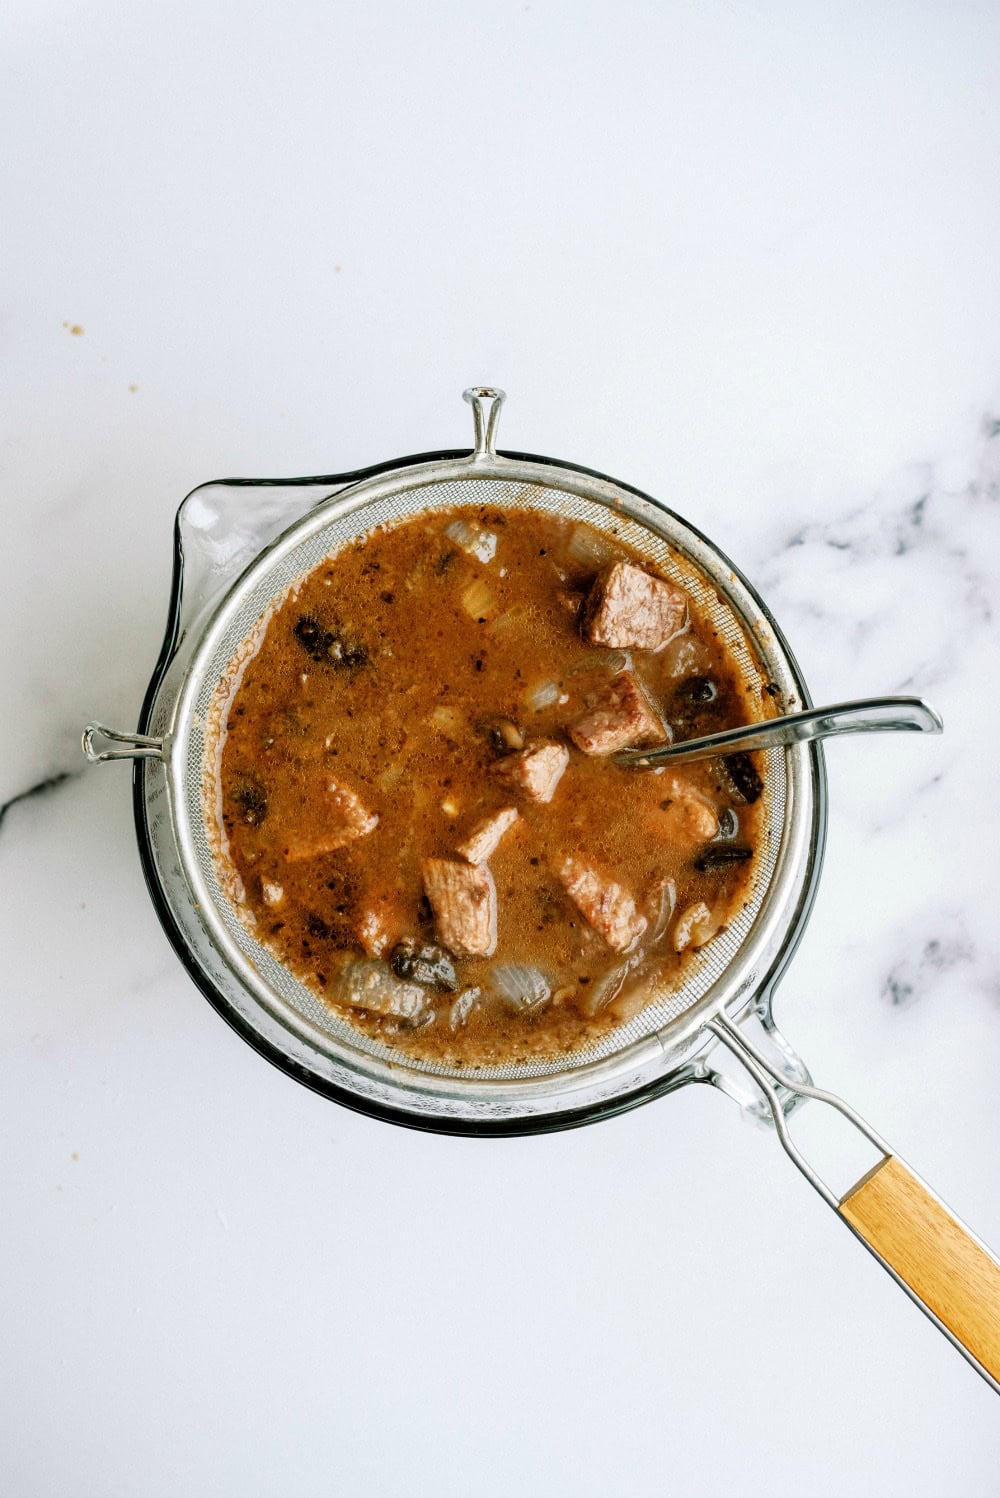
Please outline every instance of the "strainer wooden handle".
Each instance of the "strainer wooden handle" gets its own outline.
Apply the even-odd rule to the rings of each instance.
[[[1000,1263],[897,1156],[888,1155],[860,1179],[842,1199],[837,1210],[852,1229],[991,1377],[1000,1383]]]
[[[720,1013],[705,1026],[736,1056],[762,1092],[783,1149],[810,1183],[994,1389],[1000,1394],[1000,1262],[891,1149],[886,1142],[844,1099],[812,1084],[805,1069],[782,1040],[784,1064],[775,1064],[727,1014]],[[807,1161],[790,1135],[785,1104],[795,1095],[824,1103],[848,1121],[879,1152],[878,1162],[842,1196],[838,1195]]]

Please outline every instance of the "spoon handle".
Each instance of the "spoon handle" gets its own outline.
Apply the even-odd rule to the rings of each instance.
[[[897,696],[872,698],[815,708],[697,738],[652,748],[622,750],[614,758],[621,765],[641,768],[701,759],[732,752],[762,749],[849,733],[901,731],[940,733],[943,727],[941,716],[918,696]]]

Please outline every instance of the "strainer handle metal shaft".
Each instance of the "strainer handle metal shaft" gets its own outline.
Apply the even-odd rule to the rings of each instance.
[[[911,1298],[963,1354],[995,1392],[1000,1393],[1000,1262],[853,1108],[838,1096],[781,1072],[725,1013],[708,1022],[707,1028],[736,1056],[764,1094],[783,1148],[806,1178]],[[827,1104],[843,1116],[872,1144],[881,1158],[843,1195],[836,1194],[805,1159],[791,1137],[780,1090]]]
[[[737,751],[764,749],[843,734],[900,731],[940,733],[943,727],[941,716],[921,698],[913,696],[888,696],[863,699],[810,709],[764,721],[654,748],[623,750],[615,756],[616,763],[637,768],[697,760]]]

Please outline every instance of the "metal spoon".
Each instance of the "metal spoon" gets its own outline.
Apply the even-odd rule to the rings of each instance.
[[[733,752],[768,748],[841,734],[867,732],[910,731],[940,733],[944,727],[941,716],[918,696],[896,696],[864,699],[807,710],[709,735],[660,746],[622,750],[613,757],[617,764],[637,768],[650,768],[668,763],[691,761]]]

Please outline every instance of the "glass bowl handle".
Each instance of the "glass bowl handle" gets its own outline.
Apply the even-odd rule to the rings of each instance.
[[[180,505],[174,521],[173,571],[165,634],[140,717],[140,729],[147,729],[151,701],[173,662],[183,660],[185,642],[196,638],[196,623],[218,601],[259,552],[301,514],[354,479],[352,474],[297,480],[224,480],[200,485]],[[82,749],[90,764],[121,760],[167,759],[170,737],[164,720],[159,734],[110,729],[98,722],[89,722],[83,730]]]
[[[476,385],[464,393],[473,408],[475,445],[472,453],[450,449],[410,455],[341,473],[290,478],[222,479],[199,485],[182,500],[174,522],[173,573],[165,634],[140,713],[140,733],[108,731],[96,723],[84,729],[83,752],[92,763],[118,759],[166,758],[169,736],[166,730],[178,678],[201,622],[267,546],[308,511],[355,484],[399,469],[461,458],[494,461],[497,423],[505,393],[493,387]],[[101,735],[119,747],[97,750],[94,740]],[[159,737],[144,732],[153,725],[162,728]]]
[[[262,550],[305,512],[347,484],[351,475],[305,480],[222,480],[203,484],[187,495],[177,511],[174,536],[175,554],[174,588],[179,640],[197,619],[214,605]]]

